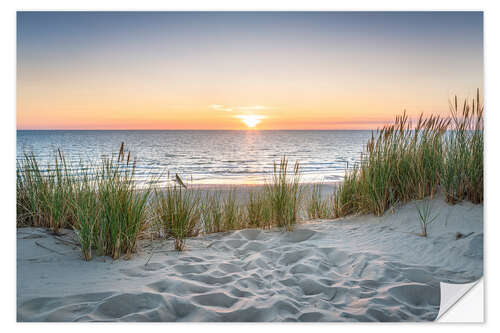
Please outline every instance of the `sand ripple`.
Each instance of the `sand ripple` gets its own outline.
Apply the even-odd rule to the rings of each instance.
[[[464,282],[482,276],[482,230],[465,239],[454,239],[445,232],[436,235],[436,239],[448,239],[446,243],[434,242],[432,238],[424,239],[411,233],[398,231],[389,223],[381,225],[345,221],[316,223],[305,225],[292,232],[247,230],[201,238],[198,243],[192,242],[188,251],[180,254],[173,251],[165,255],[157,255],[145,266],[143,261],[134,260],[121,264],[101,263],[92,270],[117,264],[117,269],[110,269],[111,279],[123,282],[100,287],[98,278],[91,290],[105,289],[105,292],[84,293],[49,297],[23,297],[18,290],[18,320],[23,321],[342,321],[411,321],[434,320],[439,310],[440,296],[439,281]],[[434,259],[441,254],[446,260]]]

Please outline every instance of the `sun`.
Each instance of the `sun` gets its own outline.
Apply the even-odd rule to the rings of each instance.
[[[261,115],[239,115],[235,117],[239,118],[248,128],[254,128],[264,119],[267,117]]]

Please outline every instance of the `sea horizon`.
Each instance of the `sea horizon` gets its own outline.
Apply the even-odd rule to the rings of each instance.
[[[249,132],[262,132],[285,131],[296,131],[300,132],[307,131],[367,131],[377,131],[378,128],[374,129],[16,129],[17,132],[22,131],[209,131],[213,132],[220,131],[226,131]]]

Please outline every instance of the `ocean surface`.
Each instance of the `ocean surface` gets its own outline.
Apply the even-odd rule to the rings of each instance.
[[[95,130],[82,131],[70,130],[47,131],[17,130],[17,158],[23,158],[23,152],[33,152],[44,169],[53,164],[58,148],[62,150],[68,162],[77,164],[81,161],[96,163],[104,156],[116,155],[120,148],[121,142],[125,142],[126,151],[130,151],[132,156],[137,157],[136,180],[140,183],[146,182],[152,177],[159,178],[160,183],[167,183],[169,172],[171,176],[176,173],[195,184],[254,184],[265,183],[273,171],[273,161],[278,162],[284,154],[292,165],[297,160],[300,164],[302,182],[331,182],[342,180],[347,166],[352,167],[359,159],[364,146],[371,135],[371,131],[353,131],[345,130],[323,131],[199,131],[193,130],[157,131],[125,130],[121,131]]]

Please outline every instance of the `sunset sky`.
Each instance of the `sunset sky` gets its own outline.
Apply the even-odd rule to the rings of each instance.
[[[19,12],[17,16],[17,129],[360,129],[375,129],[406,109],[411,116],[422,112],[448,114],[448,98],[456,93],[461,97],[473,96],[476,88],[483,89],[483,16],[481,12],[428,13],[293,12],[289,13],[271,12],[124,12]]]

